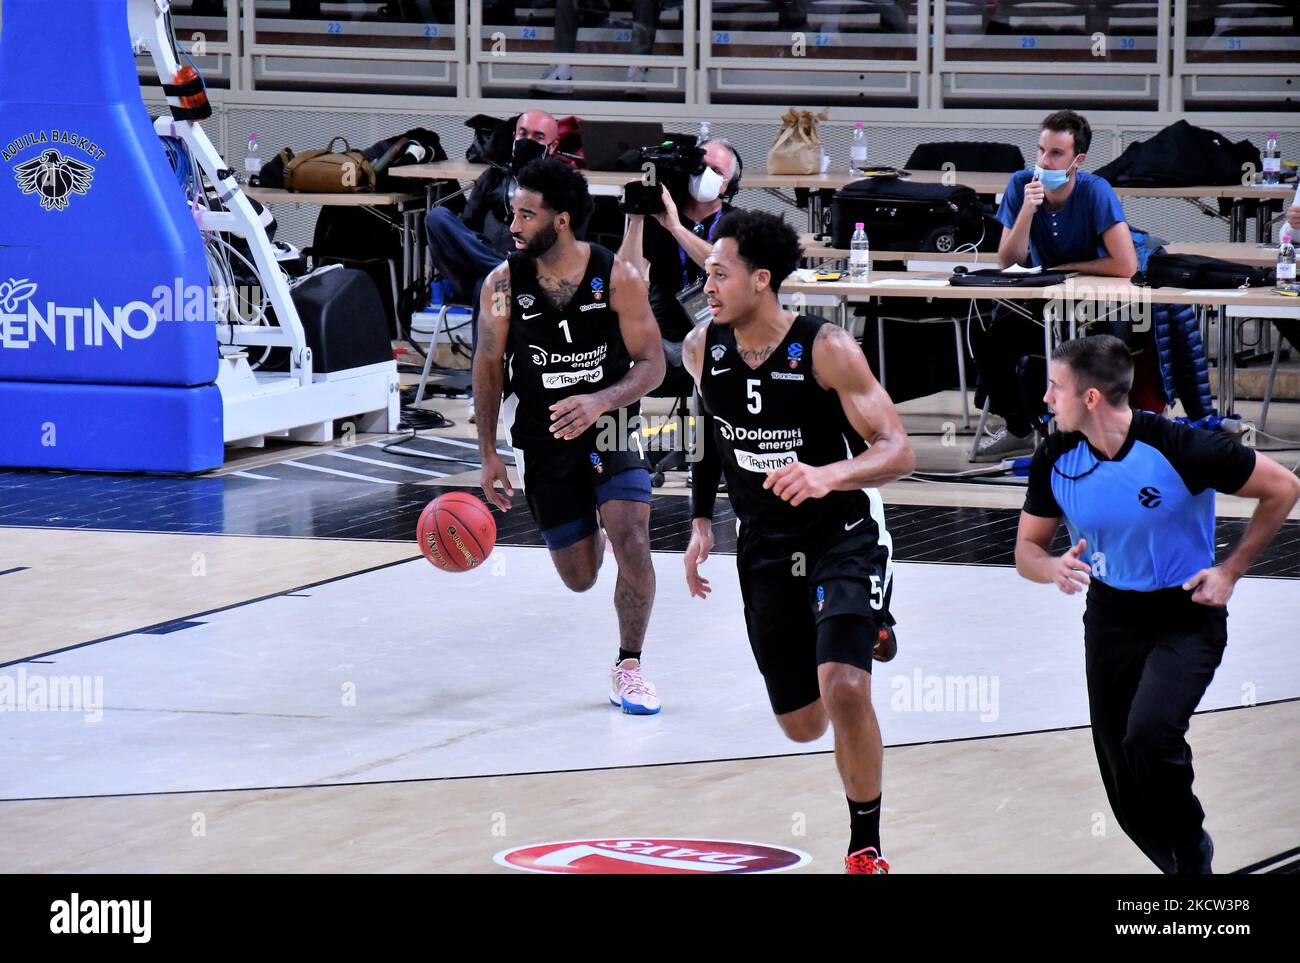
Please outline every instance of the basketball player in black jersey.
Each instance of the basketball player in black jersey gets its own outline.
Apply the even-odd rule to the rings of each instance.
[[[629,714],[648,715],[660,711],[658,694],[642,675],[641,652],[655,591],[648,530],[651,495],[650,477],[640,438],[639,399],[662,381],[665,365],[660,337],[640,271],[600,246],[576,240],[574,233],[590,216],[592,203],[584,176],[558,160],[546,157],[527,164],[519,173],[511,228],[517,251],[488,275],[483,288],[473,380],[484,493],[501,511],[508,511],[513,492],[496,446],[496,424],[502,408],[524,494],[564,585],[578,593],[595,585],[607,535],[619,567],[615,599],[621,646],[611,677],[610,702]]]
[[[682,358],[697,382],[713,430],[703,436],[704,456],[694,470],[692,537],[684,560],[690,594],[704,598],[711,588],[697,568],[713,547],[712,508],[720,469],[725,472],[730,500],[740,523],[737,560],[749,639],[779,725],[792,740],[808,743],[834,727],[836,757],[852,816],[846,870],[853,873],[888,873],[880,844],[882,740],[871,701],[871,660],[891,658],[892,545],[876,486],[911,473],[914,453],[890,398],[875,379],[857,342],[839,326],[782,309],[777,297],[781,282],[796,266],[802,253],[796,232],[773,214],[736,211],[723,218],[705,266],[712,321],[686,337]]]

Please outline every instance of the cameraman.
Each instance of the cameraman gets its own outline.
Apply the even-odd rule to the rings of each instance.
[[[703,264],[710,252],[718,223],[731,206],[728,202],[739,188],[741,160],[734,147],[720,138],[703,143],[705,170],[690,178],[678,197],[665,186],[662,190],[664,211],[651,216],[629,214],[625,239],[619,251],[620,257],[648,271],[650,301],[664,344],[665,354],[670,367],[681,367],[681,343],[693,327],[693,322],[676,298],[680,291],[703,277]]]

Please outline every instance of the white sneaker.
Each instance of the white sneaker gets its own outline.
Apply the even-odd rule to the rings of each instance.
[[[975,462],[996,462],[1005,458],[1034,453],[1037,439],[1032,431],[1026,436],[1017,436],[1010,433],[1005,427],[1000,427],[991,437],[981,442],[975,455],[971,460]]]
[[[548,93],[565,96],[574,94],[574,87],[570,84],[574,80],[572,69],[568,64],[557,64],[539,81],[538,87]]]
[[[467,396],[467,419],[469,424],[476,424],[475,406],[473,396]]]
[[[628,658],[617,664],[611,671],[611,683],[610,704],[621,707],[624,713],[638,715],[652,715],[660,712],[661,704],[653,684],[646,682],[643,677],[639,660],[634,658]]]

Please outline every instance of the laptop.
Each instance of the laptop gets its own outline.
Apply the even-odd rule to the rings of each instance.
[[[618,158],[631,149],[658,145],[664,139],[663,123],[651,122],[600,121],[582,120],[580,127],[586,169],[594,171],[619,171]]]

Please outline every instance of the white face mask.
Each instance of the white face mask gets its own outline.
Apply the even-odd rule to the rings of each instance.
[[[691,196],[697,201],[703,203],[712,202],[718,198],[724,184],[724,178],[711,168],[706,167],[704,171],[690,178],[688,189]]]

